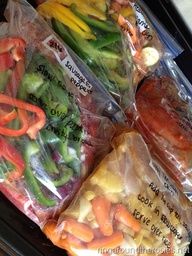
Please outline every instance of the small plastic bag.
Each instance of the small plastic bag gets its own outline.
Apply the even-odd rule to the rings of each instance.
[[[124,108],[132,106],[133,98],[132,86],[133,82],[133,65],[130,50],[126,45],[124,41],[123,36],[119,28],[108,14],[107,1],[101,0],[103,1],[87,0],[83,1],[77,0],[50,0],[40,5],[39,5],[37,9],[42,16],[45,17],[52,26],[55,31],[64,41],[70,47],[75,51],[78,55],[89,67],[104,85],[105,87]]]
[[[47,237],[51,239],[54,244],[68,251],[70,255],[80,256],[83,255],[122,255],[174,255],[184,255],[187,249],[191,239],[191,204],[188,200],[175,186],[175,185],[165,173],[161,166],[152,159],[141,135],[134,131],[122,134],[113,141],[113,151],[106,156],[96,169],[92,176],[85,181],[79,192],[67,210],[62,213],[58,221],[49,221],[43,230]]]
[[[1,150],[0,157],[0,191],[14,204],[38,225],[43,226],[49,218],[56,217],[61,210],[66,207],[77,191],[82,181],[92,169],[94,165],[110,148],[110,143],[115,131],[111,121],[124,123],[124,116],[120,108],[95,77],[83,64],[72,51],[65,47],[46,23],[27,2],[21,0],[15,1],[9,0],[5,13],[8,23],[0,26],[0,146]]]
[[[158,37],[163,45],[164,51],[164,55],[169,55],[173,59],[180,55],[183,51],[182,47],[181,47],[175,39],[168,31],[165,27],[151,11],[144,1],[140,0],[137,0],[137,1],[139,5],[145,13],[158,34]]]
[[[155,74],[143,82],[136,95],[136,111],[135,124],[137,128],[145,138],[147,143],[150,145],[151,150],[162,163],[167,167],[169,173],[175,180],[184,193],[191,199],[192,193],[191,155],[192,149],[192,128],[191,99],[189,92],[191,85],[173,60],[166,58],[162,61],[161,65]]]
[[[134,66],[133,80],[136,87],[140,81],[145,76],[155,70],[158,65],[160,60],[163,53],[163,48],[161,43],[155,30],[149,20],[149,12],[147,17],[140,5],[140,2],[136,1],[128,1],[111,0],[110,3],[110,10],[109,12],[119,25],[121,29],[125,36],[125,40],[127,43],[127,45],[130,49],[133,60]]]

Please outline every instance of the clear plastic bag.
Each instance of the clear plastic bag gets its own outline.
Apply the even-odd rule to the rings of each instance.
[[[117,22],[121,28],[125,36],[125,40],[127,44],[130,49],[133,60],[134,66],[134,70],[133,77],[134,85],[138,85],[139,81],[143,79],[143,77],[155,70],[158,65],[160,60],[163,53],[163,48],[161,43],[158,37],[157,33],[149,20],[150,13],[148,12],[146,17],[146,14],[141,6],[139,1],[128,1],[111,0],[110,3],[110,12],[112,16]]]
[[[54,244],[68,251],[70,255],[80,256],[81,255],[122,255],[178,255],[183,256],[187,249],[191,239],[191,204],[185,196],[176,188],[174,183],[165,173],[162,167],[152,159],[141,135],[134,131],[122,134],[113,141],[113,151],[107,155],[97,167],[92,176],[85,181],[76,197],[68,208],[61,215],[58,222],[52,221],[48,222],[43,231]]]
[[[124,115],[120,108],[95,77],[83,64],[72,51],[65,47],[46,23],[28,3],[22,0],[14,1],[10,0],[5,11],[5,15],[9,23],[1,25],[0,30],[0,126],[0,146],[1,150],[0,159],[0,191],[31,219],[41,226],[50,218],[55,217],[69,202],[77,191],[82,181],[92,169],[94,165],[110,148],[110,141],[114,134],[114,127],[111,121],[124,123]]]
[[[39,5],[37,9],[42,16],[46,18],[56,32],[78,55],[89,67],[104,85],[105,87],[124,108],[131,106],[133,99],[132,85],[133,83],[133,65],[130,50],[125,43],[121,31],[108,14],[107,1],[83,0],[85,1],[75,0],[50,0],[40,5]]]
[[[169,53],[169,56],[173,59],[180,55],[183,51],[182,47],[181,47],[175,39],[168,31],[165,27],[150,10],[148,6],[146,5],[144,1],[140,0],[137,0],[138,4],[140,5],[142,9],[145,13],[153,26],[158,34],[158,37],[162,43],[163,44],[164,52],[167,56]]]
[[[188,84],[191,86],[182,73],[174,62],[169,58],[164,60],[161,66],[153,76],[144,81],[137,93],[136,98],[136,109],[137,113],[135,119],[135,123],[137,128],[145,138],[147,143],[150,145],[151,150],[162,163],[166,166],[169,173],[175,180],[184,193],[191,199],[192,192],[191,159],[192,142],[191,138],[192,132],[191,128],[192,126],[192,120],[190,98],[185,89]]]

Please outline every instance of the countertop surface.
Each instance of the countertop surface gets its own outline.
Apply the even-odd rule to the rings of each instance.
[[[172,1],[175,5],[178,10],[182,16],[186,24],[192,33],[192,0],[172,0]]]

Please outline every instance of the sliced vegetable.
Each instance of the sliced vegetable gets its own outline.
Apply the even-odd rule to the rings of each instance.
[[[80,223],[73,219],[66,219],[63,223],[63,230],[71,234],[77,238],[84,242],[91,242],[93,240],[94,236],[92,229],[87,225],[82,223]]]
[[[132,228],[135,232],[139,232],[141,228],[141,224],[130,214],[124,205],[120,204],[118,205],[116,205],[115,210],[115,219],[125,225]]]
[[[36,199],[39,203],[40,204],[44,206],[51,207],[55,206],[57,202],[55,201],[57,200],[51,199],[49,198],[44,195],[36,178],[35,177],[30,165],[30,160],[32,156],[37,154],[40,150],[39,146],[34,142],[30,142],[32,143],[28,143],[28,144],[25,151],[24,152],[24,157],[26,165],[25,173],[24,174],[26,182],[29,188],[29,189],[35,197]]]
[[[0,94],[0,103],[6,104],[15,107],[19,108],[21,110],[18,110],[18,114],[22,123],[23,123],[23,127],[18,132],[4,127],[0,127],[0,133],[4,135],[11,136],[19,136],[25,134],[25,132],[28,134],[31,139],[35,139],[39,130],[45,125],[46,121],[46,117],[43,111],[38,107],[25,102],[18,99],[7,96],[3,94]],[[29,111],[36,114],[36,119],[32,124],[28,125],[28,119],[25,111]]]
[[[0,157],[6,158],[5,159],[5,160],[12,164],[15,168],[16,169],[11,170],[11,172],[7,174],[7,178],[9,181],[13,181],[17,180],[21,178],[25,169],[25,163],[20,153],[16,150],[14,146],[13,146],[8,142],[1,136],[0,139],[0,149],[1,147]]]
[[[106,236],[111,236],[113,233],[113,229],[112,220],[110,216],[111,207],[111,203],[106,198],[102,197],[97,197],[92,200],[92,202],[93,212],[95,216],[97,222],[103,235]]]
[[[87,16],[81,14],[77,9],[76,3],[74,4],[72,4],[71,7],[72,12],[85,22],[89,25],[92,26],[93,26],[100,29],[104,31],[111,32],[119,32],[118,28],[111,22],[106,21],[106,22],[98,20],[94,18]],[[94,16],[93,13],[92,16]]]
[[[111,236],[98,239],[95,239],[87,245],[88,249],[96,250],[101,249],[113,249],[119,246],[120,246],[123,241],[124,237],[122,232],[116,231],[118,232],[114,232]]]

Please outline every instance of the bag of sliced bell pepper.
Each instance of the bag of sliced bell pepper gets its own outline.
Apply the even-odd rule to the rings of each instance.
[[[166,166],[169,173],[175,180],[185,194],[191,199],[192,195],[191,155],[192,149],[192,138],[191,140],[192,131],[191,98],[189,92],[191,89],[191,85],[174,61],[165,57],[160,66],[155,74],[144,81],[136,95],[136,109],[135,124],[137,128],[142,134],[150,146],[151,150],[156,157]]]
[[[113,140],[113,151],[107,155],[97,167],[92,176],[85,181],[77,195],[67,209],[61,215],[58,222],[50,221],[45,226],[43,231],[52,242],[59,247],[67,250],[69,254],[77,256],[83,255],[122,255],[154,255],[158,256],[173,255],[184,255],[187,249],[191,239],[191,203],[175,186],[174,182],[167,176],[161,166],[152,159],[142,137],[135,131],[124,133]]]
[[[132,73],[133,67],[130,50],[125,44],[120,29],[111,18],[108,14],[108,10],[106,1],[84,0],[85,1],[77,0],[49,0],[38,6],[37,11],[51,23],[54,30],[64,41],[69,46],[76,52],[81,59],[85,62],[104,85],[105,87],[123,107],[131,106],[133,99],[132,87],[133,81]]]
[[[41,226],[49,219],[57,215],[61,209],[66,207],[79,187],[82,181],[92,169],[96,161],[108,151],[111,139],[114,134],[114,128],[111,121],[118,122],[124,122],[124,117],[118,105],[97,80],[72,51],[65,47],[46,23],[28,3],[22,0],[16,1],[9,0],[5,13],[8,23],[1,24],[0,31],[0,177],[1,181],[0,191],[31,219]]]
[[[133,60],[134,65],[133,74],[133,79],[134,85],[138,85],[139,81],[141,80],[150,73],[155,70],[158,65],[160,60],[163,53],[163,48],[161,43],[158,37],[157,33],[150,22],[148,17],[141,6],[139,1],[135,0],[134,1],[130,0],[121,1],[119,0],[111,0],[109,6],[110,9],[109,12],[112,17],[117,23],[120,27],[122,31],[125,36],[125,41],[130,49]]]

